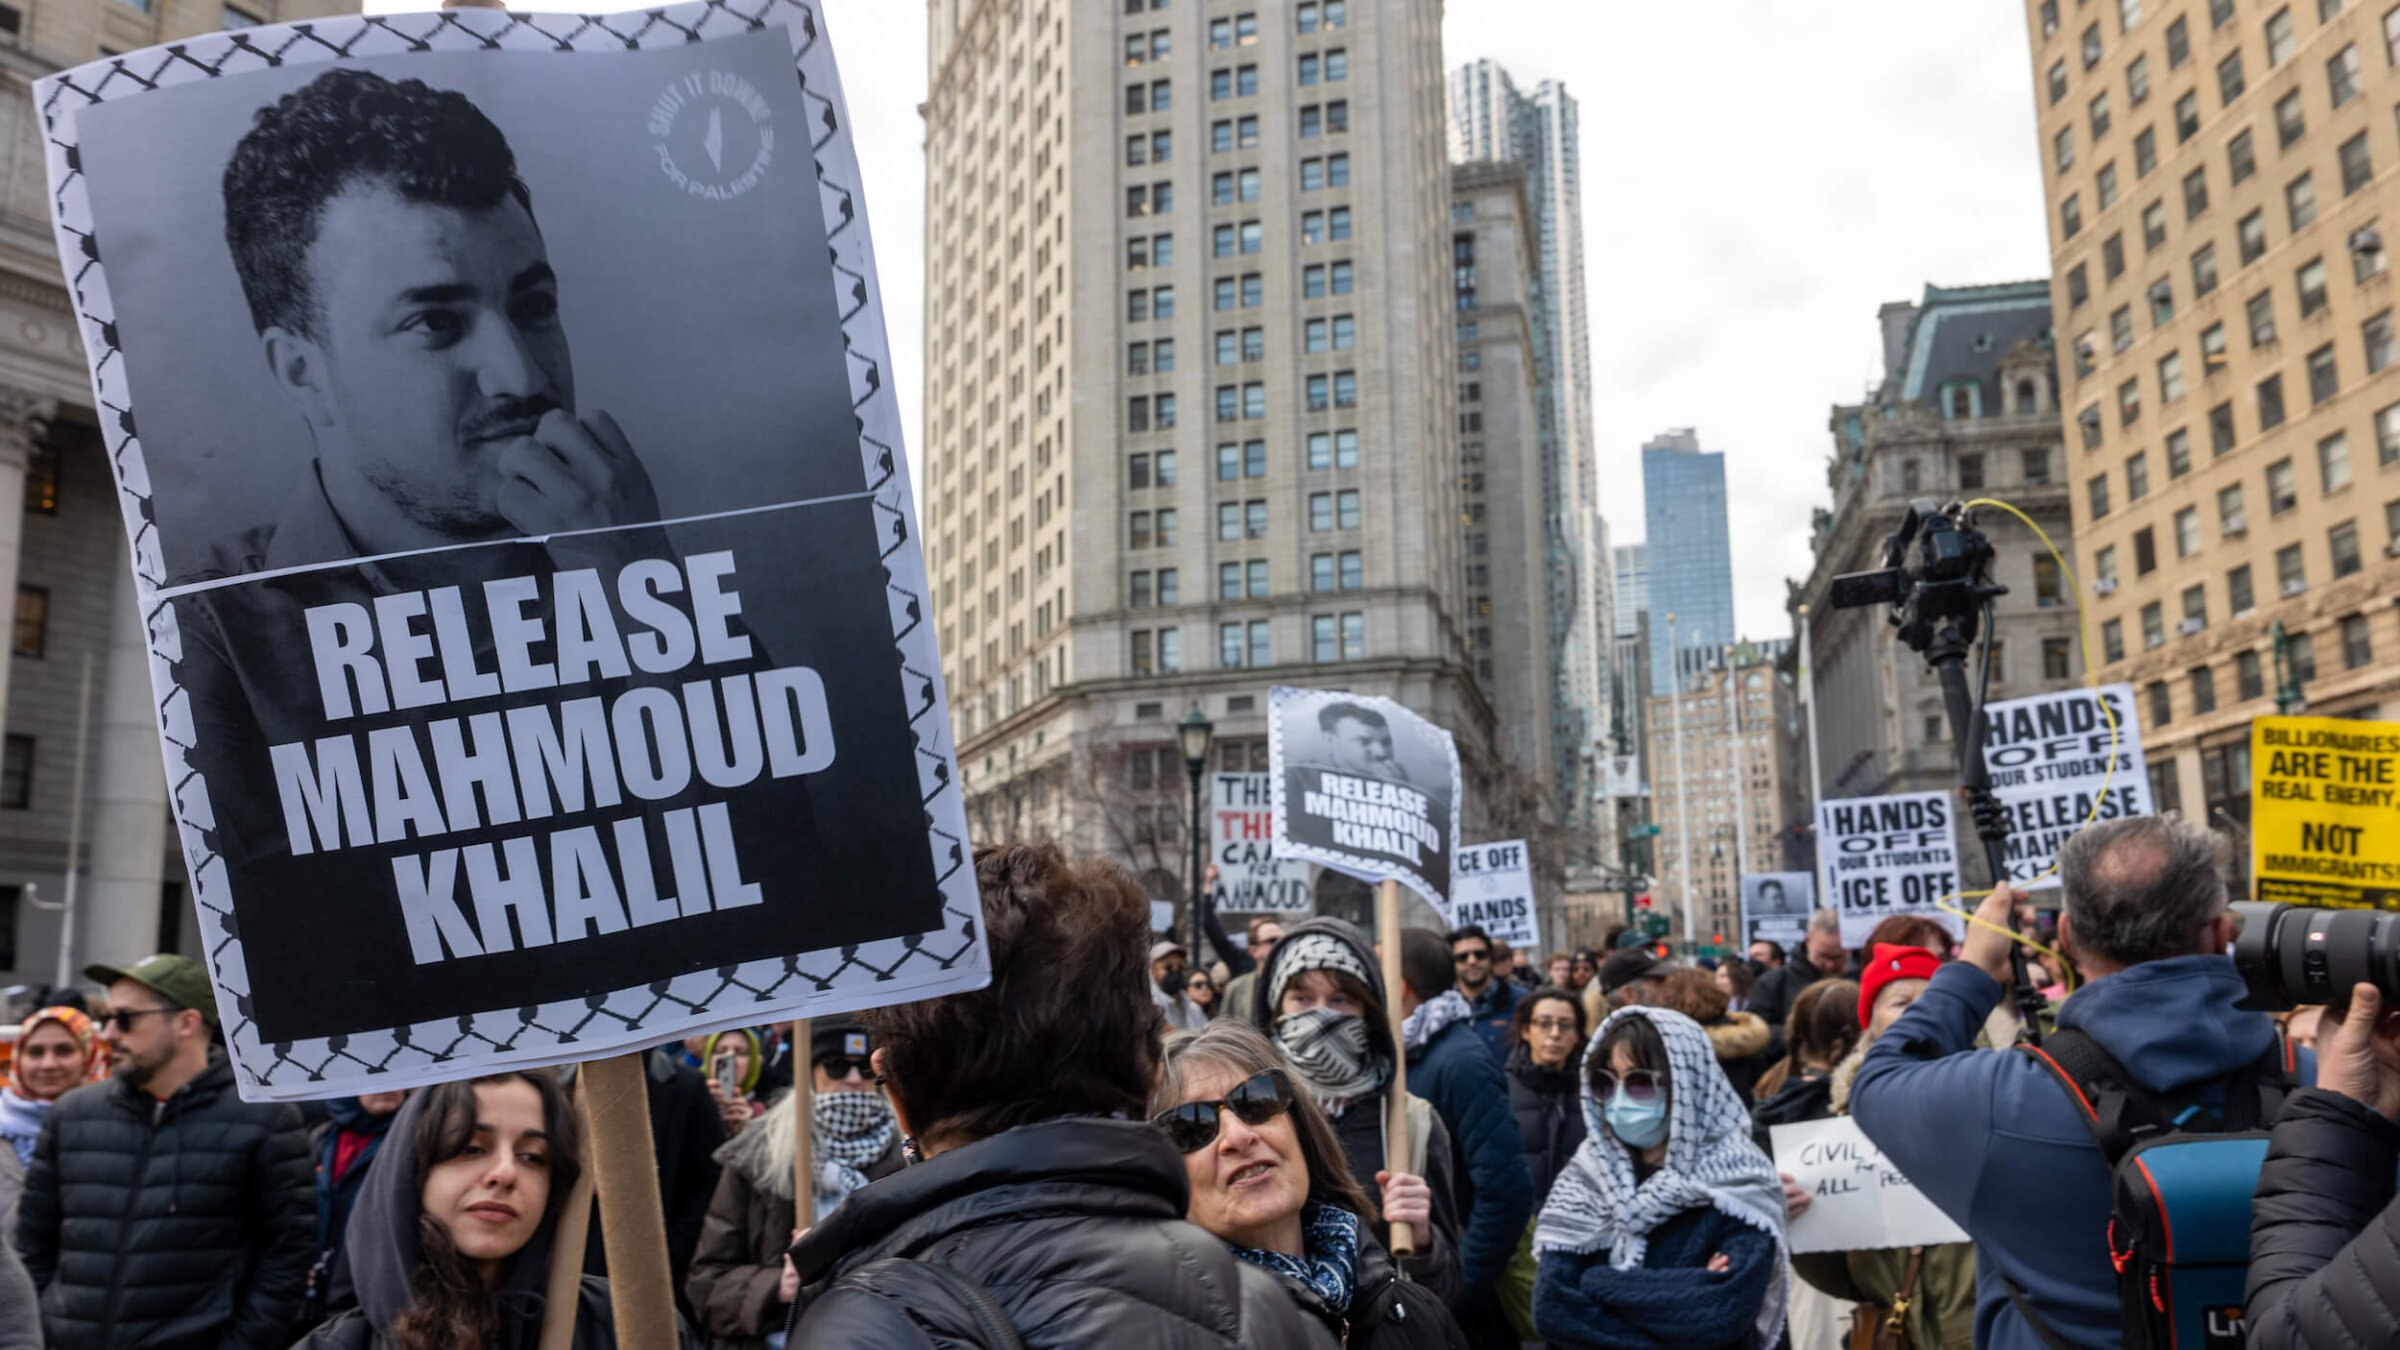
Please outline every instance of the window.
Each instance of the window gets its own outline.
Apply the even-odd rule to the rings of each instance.
[[[2063,637],[2043,638],[2041,644],[2043,678],[2047,681],[2072,679],[2071,664],[2071,640]]]
[[[2051,481],[2049,468],[2050,462],[2048,449],[2043,447],[2031,447],[2021,451],[2021,472],[2026,483],[2036,485],[2045,485]]]
[[[1361,528],[1361,493],[1353,488],[1336,492],[1336,513],[1337,527],[1342,530],[1355,530]]]
[[[1983,457],[1980,453],[1962,452],[1958,459],[1958,471],[1959,485],[1962,490],[1981,490],[1985,484],[1985,466]]]
[[[1155,483],[1161,487],[1173,486],[1177,483],[1176,460],[1176,452],[1172,450],[1162,450],[1154,453],[1152,457],[1155,463]]]
[[[2299,295],[2301,316],[2305,318],[2324,308],[2327,301],[2326,272],[2321,256],[2304,264],[2296,272],[2296,288]]]
[[[2379,465],[2388,465],[2400,460],[2400,404],[2394,404],[2379,410],[2375,416]]]
[[[2345,670],[2355,670],[2363,668],[2371,663],[2373,655],[2368,620],[2365,614],[2350,614],[2339,621],[2339,631]]]
[[[2150,92],[2149,71],[2146,54],[2135,58],[2127,67],[2126,74],[2129,106],[2137,107],[2146,100]]]
[[[2154,252],[2165,242],[2167,229],[2166,214],[2163,202],[2153,202],[2142,211],[2141,221],[2145,253]]]
[[[2362,344],[2369,373],[2378,372],[2392,365],[2400,353],[2400,348],[2396,348],[2394,323],[2392,311],[2386,310],[2362,323]]]
[[[2313,681],[2317,674],[2314,652],[2313,634],[2297,633],[2288,636],[2286,642],[2286,661],[2294,682],[2298,684]]]
[[[2228,402],[2213,407],[2209,413],[2209,425],[2212,449],[2212,456],[2221,456],[2231,451],[2237,442],[2232,407]]]
[[[2164,325],[2172,319],[2175,313],[2172,293],[2171,280],[2160,278],[2152,283],[2147,292],[2151,307],[2151,316],[2154,327]]]
[[[2191,467],[2190,440],[2187,431],[2179,429],[2168,434],[2165,440],[2165,454],[2170,479],[2180,478],[2189,472]]]
[[[2181,605],[2183,617],[2183,630],[2187,632],[2203,631],[2207,623],[2205,585],[2195,584],[2184,589],[2181,596]]]
[[[2122,234],[2112,234],[2102,245],[2104,281],[2112,281],[2124,273],[2126,265]]]
[[[2255,607],[2251,570],[2248,564],[2244,564],[2229,571],[2227,575],[2228,599],[2231,614],[2236,618],[2250,613]]]
[[[2294,49],[2295,37],[2293,17],[2288,7],[2278,11],[2266,21],[2265,30],[2267,61],[2270,68],[2279,65],[2290,57]]]
[[[1319,55],[1312,53],[1300,55],[1298,65],[1298,83],[1303,86],[1311,86],[1319,83],[1321,72],[1321,63]]]
[[[2172,519],[2177,557],[2188,558],[2198,553],[2201,547],[2201,535],[2197,508],[2188,506],[2177,510]]]
[[[2138,24],[2141,18],[2141,0],[2117,0],[2120,13],[2121,31],[2128,32]]]
[[[2287,457],[2270,465],[2266,471],[2266,483],[2271,516],[2279,516],[2297,506],[2296,473],[2292,459]]]
[[[2266,250],[2266,239],[2262,210],[2254,210],[2237,223],[2237,241],[2241,264],[2246,265],[2258,259]]]
[[[1142,432],[1150,430],[1150,400],[1148,396],[1137,396],[1129,399],[1127,423],[1128,430],[1134,432]]]
[[[2212,375],[2223,369],[2227,361],[2227,341],[2224,326],[2221,322],[2211,325],[2202,331],[2200,339],[2200,348],[2203,359],[2203,375]]]
[[[2338,109],[2357,96],[2359,89],[2360,57],[2354,44],[2345,47],[2327,62],[2327,80],[2330,106]]]
[[[2165,35],[2165,47],[2170,69],[2176,69],[2189,59],[2189,46],[2188,29],[2185,19],[2179,16],[2167,27]]]
[[[46,654],[47,611],[49,594],[46,588],[22,585],[18,588],[14,620],[13,655],[39,659]]]
[[[2249,331],[2250,345],[2254,348],[2273,343],[2276,339],[2272,295],[2271,291],[2261,291],[2246,302],[2245,313]]]
[[[2192,254],[2190,262],[2195,299],[2213,292],[2217,285],[2218,275],[2212,242],[2204,245]]]
[[[2316,204],[2312,175],[2304,173],[2287,185],[2285,192],[2290,230],[2296,233],[2314,221],[2316,217]]]
[[[2080,44],[2080,52],[2083,68],[2089,69],[2100,61],[2103,50],[2099,23],[2094,22],[2082,34]]]
[[[2193,716],[2201,716],[2214,711],[2217,704],[2213,673],[2211,667],[2193,667],[2187,675]],[[2152,776],[2154,804],[2162,810],[2169,809],[2161,798],[2161,783],[2174,783],[2173,763],[2153,763],[2149,766]]]
[[[2236,483],[2220,489],[2217,496],[2221,533],[2227,536],[2236,536],[2246,531],[2246,517],[2242,484]]]
[[[2153,680],[2146,685],[2146,693],[2148,705],[2148,715],[2153,726],[2164,726],[2171,723],[2172,703],[2170,686],[2163,680]]]
[[[2062,575],[2056,559],[2045,552],[2033,556],[2033,569],[2037,606],[2044,608],[2056,607],[2064,602]]]
[[[2112,124],[2111,111],[2108,92],[2104,90],[2090,100],[2089,111],[2092,140],[2095,144],[2106,135]]]
[[[2152,528],[2145,527],[2134,532],[2132,539],[2136,577],[2146,576],[2157,568],[2157,557]]]
[[[2197,217],[2208,209],[2209,199],[2204,166],[2195,169],[2183,179],[2182,188],[2187,221]],[[2162,230],[2160,236],[2163,241],[2163,213],[2161,219]]]
[[[2060,204],[2062,236],[2070,239],[2080,231],[2082,221],[2079,197],[2075,194],[2069,194]]]
[[[1333,528],[1333,494],[1329,492],[1311,493],[1308,499],[1309,527],[1310,532],[1330,532]]]
[[[2385,14],[2383,26],[2388,65],[2400,66],[2400,8]]]
[[[2280,594],[2287,597],[2301,593],[2306,589],[2306,578],[2301,546],[2295,542],[2276,551],[2275,563]]]
[[[1242,565],[1237,562],[1226,562],[1219,565],[1218,574],[1218,599],[1222,601],[1233,601],[1243,598],[1243,580]]]
[[[1170,673],[1181,670],[1180,653],[1180,629],[1162,629],[1156,633],[1157,651],[1157,671]]]
[[[1178,520],[1177,513],[1173,508],[1156,511],[1156,544],[1161,547],[1172,547],[1176,545]]]
[[[2130,349],[2134,340],[2134,330],[2130,306],[2120,306],[2111,313],[2109,322],[2113,352],[2122,353]]]
[[[2256,391],[2259,425],[2262,432],[2281,424],[2285,417],[2285,408],[2280,375],[2271,375],[2257,383]]]
[[[1340,658],[1337,640],[1336,616],[1332,615],[1316,615],[1311,617],[1311,660],[1318,663],[1331,663]]]
[[[2089,294],[2087,273],[2084,264],[2078,263],[2068,269],[2066,276],[2066,288],[2071,308],[2080,307],[2088,298]]]
[[[2320,404],[2338,393],[2338,374],[2333,344],[2327,343],[2311,352],[2307,358],[2307,370],[2312,406]]]
[[[1322,157],[1312,157],[1301,160],[1300,188],[1304,191],[1314,191],[1321,190],[1325,187],[1324,165]]]
[[[2264,692],[2262,663],[2257,652],[2251,649],[2236,653],[2235,664],[2237,691],[2237,700],[2246,702],[2263,697]]]
[[[1148,511],[1131,512],[1129,523],[1129,548],[1135,550],[1147,549],[1153,546],[1153,513]]]
[[[2362,562],[2355,521],[2346,521],[2331,528],[2328,534],[2329,553],[2334,579],[2338,580],[2355,574],[2361,570]]]
[[[2117,403],[2119,408],[2121,425],[2129,426],[2139,420],[2141,407],[2139,380],[2129,379],[2120,384],[2117,391]]]
[[[2088,450],[2097,447],[2101,441],[2101,420],[2097,404],[2085,408],[2078,414],[2077,420],[2084,448]]]
[[[1338,557],[1340,589],[1347,591],[1363,590],[1363,553],[1354,550],[1342,552]]]
[[[35,746],[34,737],[10,733],[5,737],[4,750],[0,750],[0,808],[29,809],[31,805],[31,793]]]
[[[1219,541],[1235,542],[1243,539],[1243,505],[1238,502],[1222,502],[1217,505],[1217,537]]]
[[[2047,73],[2047,86],[2050,105],[2054,106],[2064,98],[2067,87],[2067,64],[2064,58],[2060,58],[2052,64]]]
[[[2230,182],[2236,186],[2254,174],[2256,166],[2251,132],[2246,128],[2227,141],[2227,153]]]
[[[2342,144],[2338,152],[2344,196],[2352,195],[2370,183],[2374,177],[2366,132],[2361,131]]]
[[[2355,281],[2363,282],[2384,272],[2387,260],[2377,225],[2371,223],[2352,232],[2348,242],[2348,248],[2352,256]]]
[[[2137,177],[2145,177],[2157,167],[2157,149],[2154,129],[2146,127],[2134,138],[2134,159]]]
[[[1351,207],[1334,207],[1327,213],[1328,223],[1328,238],[1332,241],[1345,241],[1351,239]]]
[[[2136,501],[2148,494],[2149,482],[2146,452],[2137,452],[2127,458],[2125,471],[2127,481],[2126,498],[2129,502]]]
[[[1328,187],[1346,187],[1350,181],[1350,156],[1346,153],[1328,156],[1326,160],[1326,178]]]
[[[2101,629],[2104,663],[2116,663],[2124,660],[2125,652],[2122,620],[2113,618],[2104,622]]]
[[[2162,606],[2160,602],[2154,601],[2142,605],[2139,615],[2145,651],[2165,645],[2165,636]]]

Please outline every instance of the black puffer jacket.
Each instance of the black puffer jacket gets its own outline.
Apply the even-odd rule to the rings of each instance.
[[[2400,1296],[2400,1198],[2394,1197],[2394,1174],[2400,1170],[2400,1126],[2346,1096],[2312,1087],[2293,1094],[2281,1109],[2255,1195],[2247,1299],[2250,1350],[2338,1350],[2389,1343]]]
[[[1347,1310],[1338,1313],[1316,1292],[1289,1278],[1277,1277],[1282,1286],[1348,1350],[1468,1350],[1468,1341],[1447,1307],[1431,1290],[1408,1279],[1370,1231],[1362,1230],[1354,1273],[1351,1299]]]
[[[291,1343],[314,1251],[315,1219],[307,1136],[297,1110],[288,1104],[248,1103],[237,1097],[231,1064],[220,1059],[162,1103],[120,1079],[83,1086],[60,1098],[40,1136],[20,1206],[17,1245],[38,1288],[45,1335],[54,1350],[124,1346],[282,1349]]]
[[[981,1288],[1030,1349],[1112,1346],[1157,1350],[1229,1350],[1233,1347],[1331,1347],[1334,1340],[1304,1315],[1272,1274],[1233,1258],[1220,1240],[1182,1219],[1189,1193],[1183,1161],[1162,1133],[1146,1124],[1075,1117],[1021,1127],[945,1152],[856,1191],[790,1252],[803,1284],[803,1312],[789,1342],[813,1350],[991,1347],[999,1343],[969,1298],[944,1281],[955,1275]]]
[[[1558,1175],[1587,1135],[1575,1072],[1571,1068],[1547,1069],[1532,1062],[1528,1048],[1521,1042],[1512,1049],[1505,1065],[1511,1105],[1520,1131],[1526,1167],[1532,1179],[1537,1212]],[[1579,1053],[1569,1059],[1570,1065],[1579,1061]]]

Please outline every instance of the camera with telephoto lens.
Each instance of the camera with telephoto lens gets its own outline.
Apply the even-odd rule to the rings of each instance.
[[[2346,1004],[2356,984],[2375,984],[2389,1004],[2400,1004],[2400,914],[2377,910],[2312,908],[2281,902],[2235,902],[2231,907],[2241,924],[2233,958],[2249,992],[2242,1007],[2271,1012],[2316,1005]]]

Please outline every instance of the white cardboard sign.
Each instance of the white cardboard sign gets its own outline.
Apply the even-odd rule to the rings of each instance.
[[[2011,881],[2023,888],[2053,888],[2061,884],[2053,867],[2060,846],[2087,823],[2154,813],[2133,686],[2122,682],[2091,689],[2081,688],[1995,703],[1988,706],[1984,756],[1997,800],[2006,807],[2011,830],[2004,848]],[[2116,724],[2113,768],[2110,713]]]
[[[1314,906],[1309,864],[1276,858],[1273,845],[1273,777],[1267,773],[1212,772],[1211,856],[1219,871],[1218,910],[1240,914],[1276,913],[1309,914]]]
[[[1942,923],[1955,939],[1964,935],[1960,919],[1939,909],[1938,902],[1959,890],[1953,804],[1949,793],[1935,791],[1819,802],[1816,814],[1822,883],[1821,903],[1839,909],[1842,946],[1857,949],[1883,919],[1902,914],[1920,914]]]
[[[1525,840],[1513,840],[1462,847],[1455,858],[1453,888],[1446,917],[1454,927],[1479,924],[1493,940],[1526,951],[1537,943],[1534,891]]]
[[[1969,1241],[1968,1236],[1868,1140],[1851,1117],[1770,1127],[1777,1170],[1789,1176],[1812,1197],[1808,1209],[1789,1223],[1788,1238],[1792,1253],[1883,1249]]]

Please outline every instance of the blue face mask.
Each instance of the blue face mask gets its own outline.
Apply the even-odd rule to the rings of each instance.
[[[1623,1088],[1619,1086],[1606,1103],[1604,1117],[1611,1131],[1630,1148],[1639,1150],[1656,1147],[1667,1140],[1670,1122],[1666,1101],[1656,1098],[1643,1104],[1629,1101]]]

